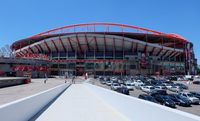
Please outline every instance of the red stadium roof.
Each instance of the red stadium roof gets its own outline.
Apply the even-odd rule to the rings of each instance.
[[[106,33],[110,33],[112,34],[114,33],[128,35],[132,34],[137,36],[141,34],[143,35],[147,35],[148,33],[148,37],[150,35],[153,37],[157,36],[157,37],[161,36],[162,37],[168,38],[172,38],[176,40],[176,41],[183,42],[183,43],[188,42],[186,39],[177,34],[169,34],[145,28],[123,24],[111,23],[100,22],[96,22],[94,23],[76,24],[61,27],[49,30],[29,37],[15,42],[13,44],[11,47],[13,49],[18,49],[29,44],[33,43],[37,40],[41,40],[48,36],[49,37],[54,36],[58,36],[69,33],[95,33],[102,32],[106,34]]]
[[[169,37],[173,37],[181,39],[184,41],[188,41],[186,39],[177,34],[168,34],[161,32],[160,32],[153,30],[149,29],[136,26],[129,25],[125,24],[109,23],[103,22],[96,22],[92,23],[80,24],[75,24],[61,27],[53,29],[43,32],[40,33],[32,36],[28,38],[39,37],[37,36],[47,35],[52,33],[57,32],[64,29],[77,27],[84,26],[108,26],[106,27],[111,26],[116,26],[121,27],[121,32],[125,32],[124,30],[125,28],[129,28],[144,31],[142,32],[150,33],[158,35],[163,35]],[[109,29],[105,32],[110,32]],[[76,32],[75,30],[74,32]]]

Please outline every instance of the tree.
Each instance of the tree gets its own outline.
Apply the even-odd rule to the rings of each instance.
[[[200,75],[200,64],[197,68],[197,74]]]

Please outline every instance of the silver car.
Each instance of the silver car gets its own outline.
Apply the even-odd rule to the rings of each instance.
[[[191,93],[187,92],[180,92],[179,95],[180,95],[187,98],[194,104],[199,104],[199,99],[193,96]]]

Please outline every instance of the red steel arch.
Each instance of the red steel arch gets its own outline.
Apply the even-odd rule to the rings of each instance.
[[[182,40],[183,42],[187,42],[189,41],[177,34],[168,34],[149,29],[136,26],[129,25],[125,24],[112,23],[106,22],[93,22],[91,23],[75,24],[70,25],[57,28],[53,29],[43,32],[40,33],[29,37],[30,38],[39,37],[39,36],[52,34],[57,32],[58,33],[62,33],[62,30],[72,28],[76,33],[75,27],[87,27],[88,29],[88,26],[94,26],[94,32],[95,30],[95,26],[102,26],[107,27],[112,26],[121,27],[121,32],[125,32],[125,28],[127,28],[141,31],[145,33],[150,33],[158,35],[160,35],[168,37],[176,38]],[[108,29],[104,32],[109,32],[109,29]],[[85,31],[88,32],[88,31],[89,30]]]

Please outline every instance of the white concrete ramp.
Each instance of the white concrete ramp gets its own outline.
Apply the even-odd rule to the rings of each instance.
[[[104,102],[104,101],[89,90],[87,88],[84,84],[74,84],[69,87],[53,104],[36,119],[38,121],[127,121],[128,119],[123,115],[119,112],[115,110],[109,105]]]

